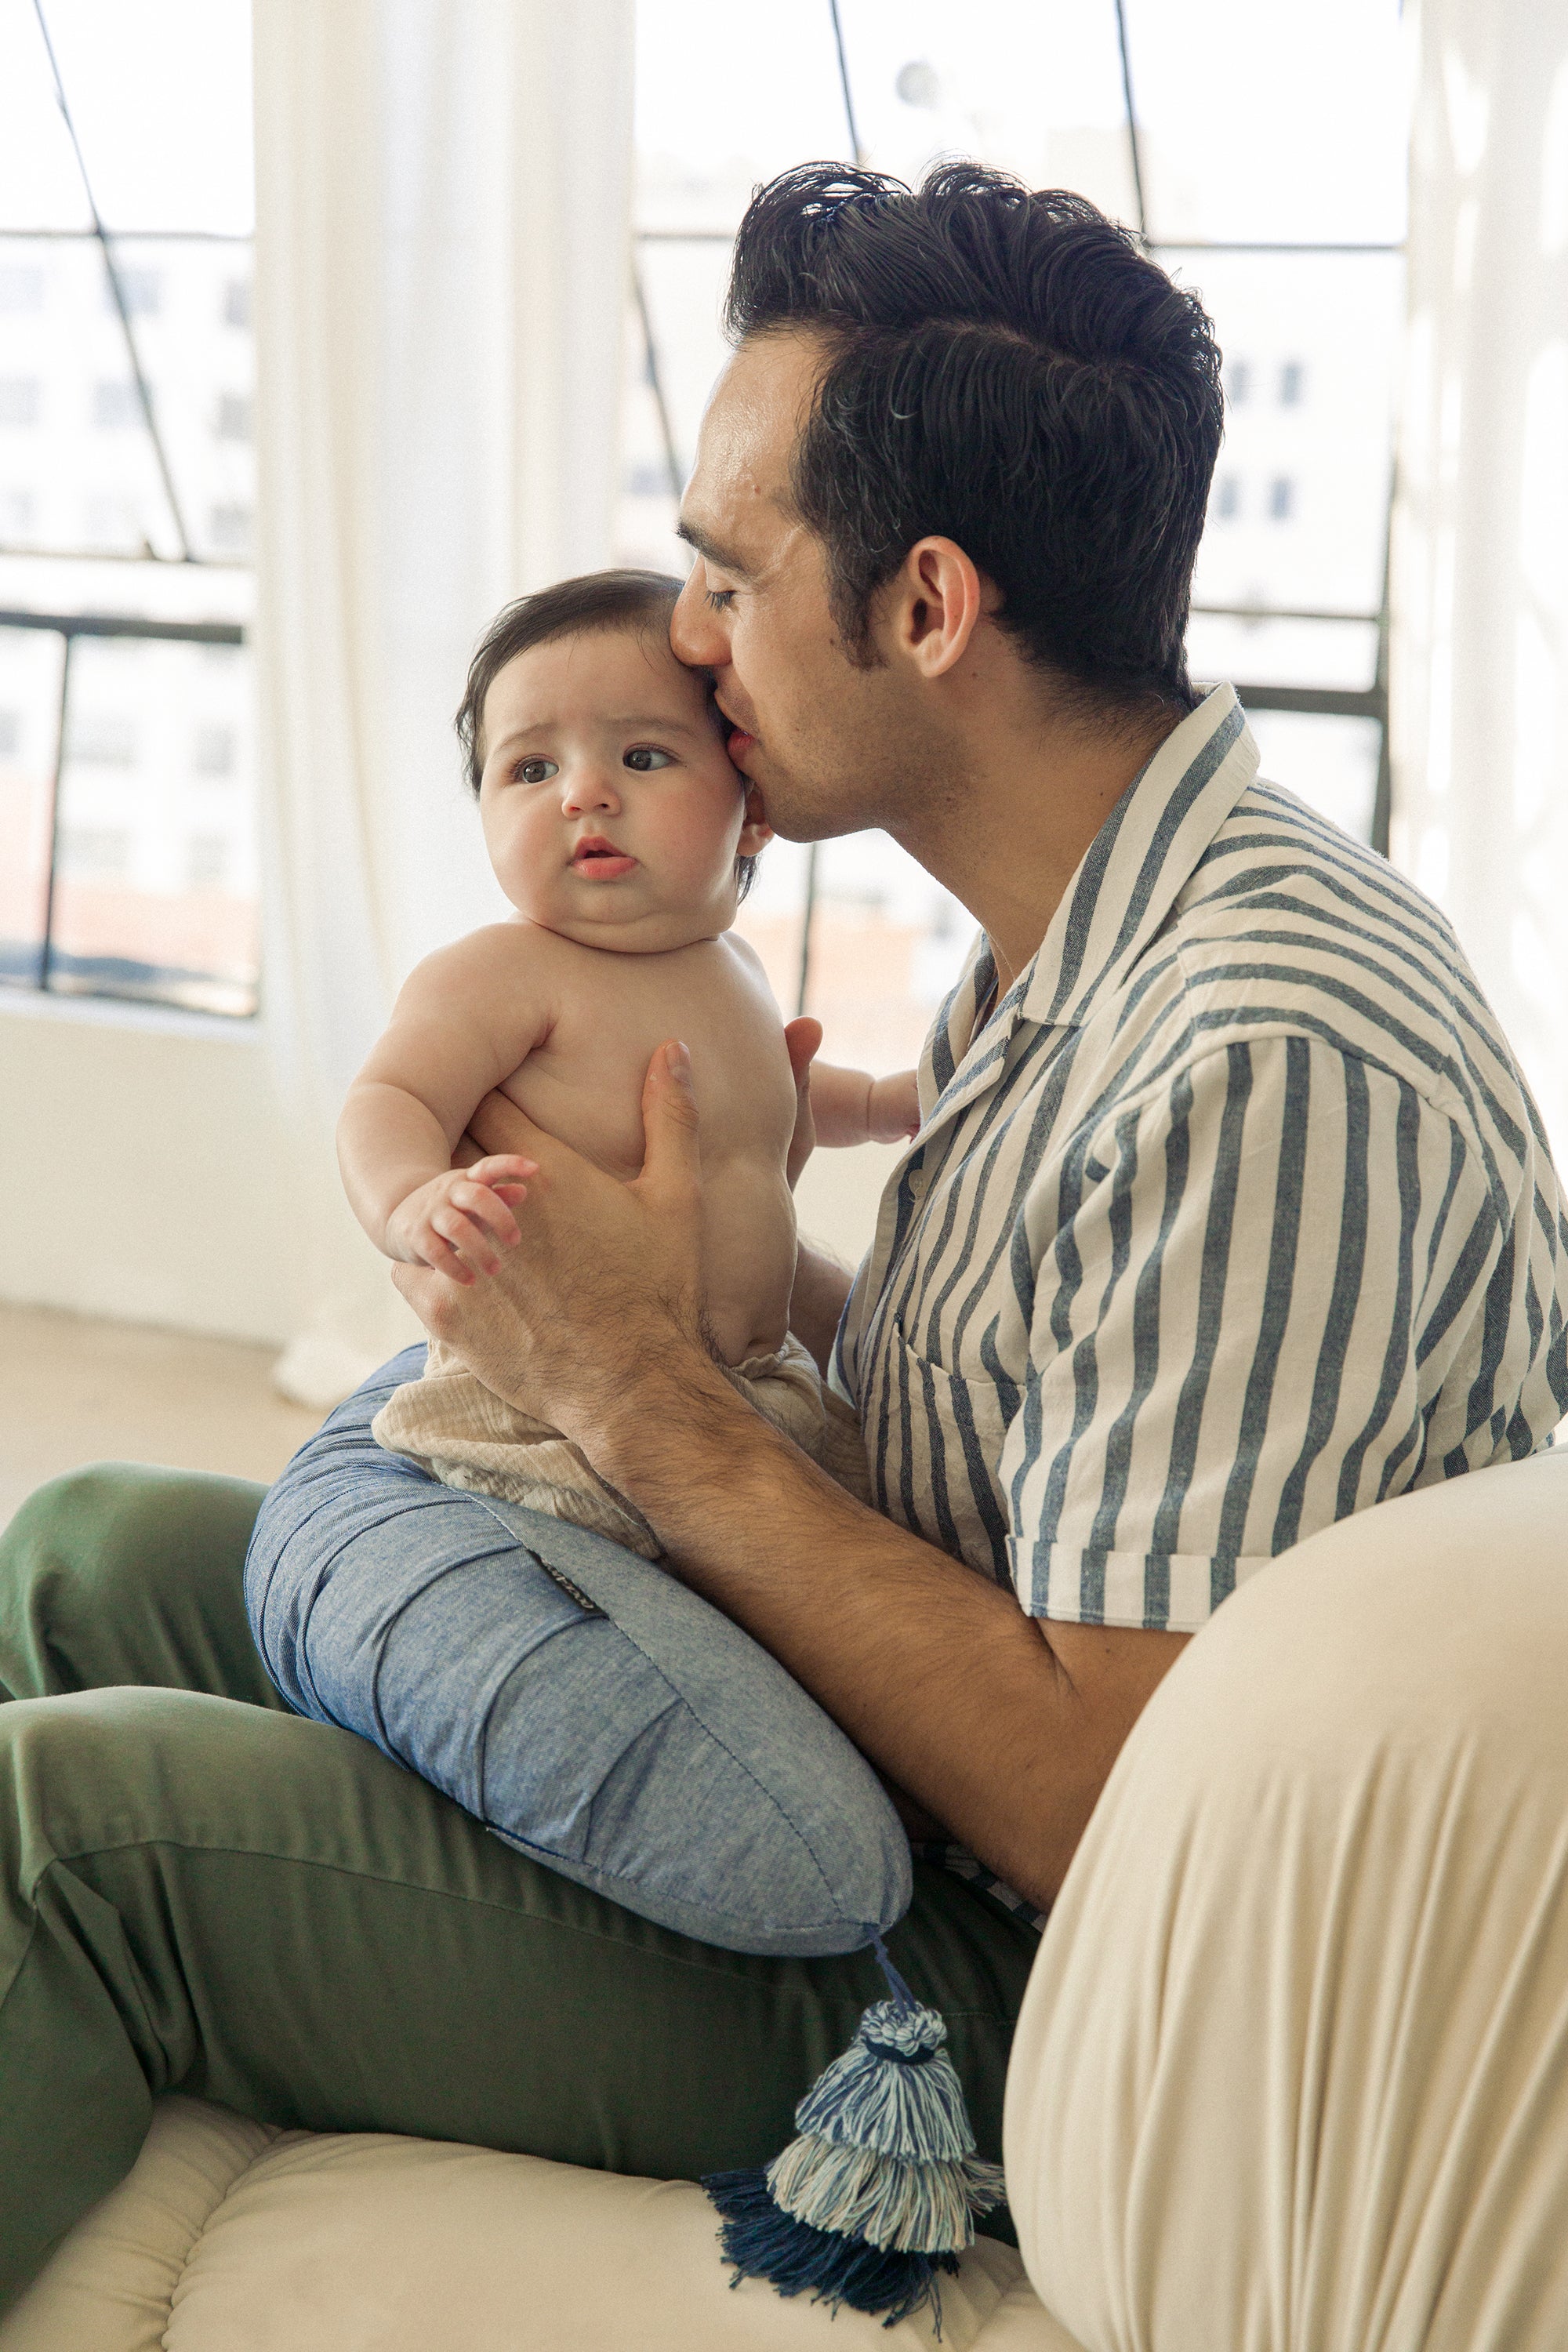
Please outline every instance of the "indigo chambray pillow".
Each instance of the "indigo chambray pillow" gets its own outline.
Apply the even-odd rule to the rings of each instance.
[[[297,1711],[360,1734],[437,1787],[519,1850],[650,1919],[709,1943],[755,1953],[809,1956],[855,1950],[902,1916],[912,1893],[909,1843],[882,1786],[852,1743],[768,1652],[666,1571],[595,1534],[504,1501],[448,1489],[374,1443],[369,1423],[395,1387],[420,1375],[424,1349],[413,1348],[374,1374],[296,1455],[262,1504],[246,1565],[246,1598],[253,1631],[273,1681]]]

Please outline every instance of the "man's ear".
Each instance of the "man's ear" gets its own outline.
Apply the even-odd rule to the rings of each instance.
[[[754,783],[748,783],[745,794],[743,822],[737,845],[736,856],[748,856],[758,855],[774,836],[773,828],[766,819],[760,790]]]
[[[951,539],[930,536],[915,543],[884,593],[881,633],[885,650],[911,663],[924,677],[932,679],[949,673],[962,660],[984,615],[994,605],[995,596],[967,553]]]

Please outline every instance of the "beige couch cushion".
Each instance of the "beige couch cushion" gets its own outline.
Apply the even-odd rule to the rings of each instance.
[[[147,2144],[130,2178],[81,2223],[0,2329],[0,2352],[846,2352],[935,2344],[925,2318],[886,2332],[876,2319],[782,2298],[756,2281],[731,2291],[718,2252],[713,2210],[694,2184],[625,2178],[471,2147],[383,2136],[286,2134],[177,2096],[160,2103]],[[943,2352],[1079,2352],[1039,2306],[1011,2249],[981,2240],[942,2289]]]

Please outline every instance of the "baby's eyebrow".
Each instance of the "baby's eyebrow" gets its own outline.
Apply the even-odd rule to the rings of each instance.
[[[643,713],[597,715],[594,723],[613,730],[701,736],[706,730],[706,711],[701,720],[676,717],[669,714],[650,715]],[[549,737],[563,730],[567,723],[552,717],[525,721],[508,730],[494,744],[497,753],[517,743]]]

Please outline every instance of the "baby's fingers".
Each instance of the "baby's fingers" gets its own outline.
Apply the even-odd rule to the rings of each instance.
[[[485,1230],[502,1249],[514,1246],[520,1239],[519,1228],[499,1190],[487,1184],[469,1181],[453,1186],[449,1198],[452,1205],[463,1213],[471,1222]],[[521,1198],[527,1189],[520,1185],[507,1188]]]
[[[524,1156],[497,1154],[479,1160],[464,1171],[468,1180],[500,1189],[500,1185],[521,1182],[538,1173],[538,1163]]]
[[[500,1257],[488,1234],[453,1205],[444,1205],[433,1212],[428,1223],[433,1237],[446,1244],[461,1263],[474,1273],[492,1275],[499,1269]],[[462,1280],[455,1272],[452,1278]]]

